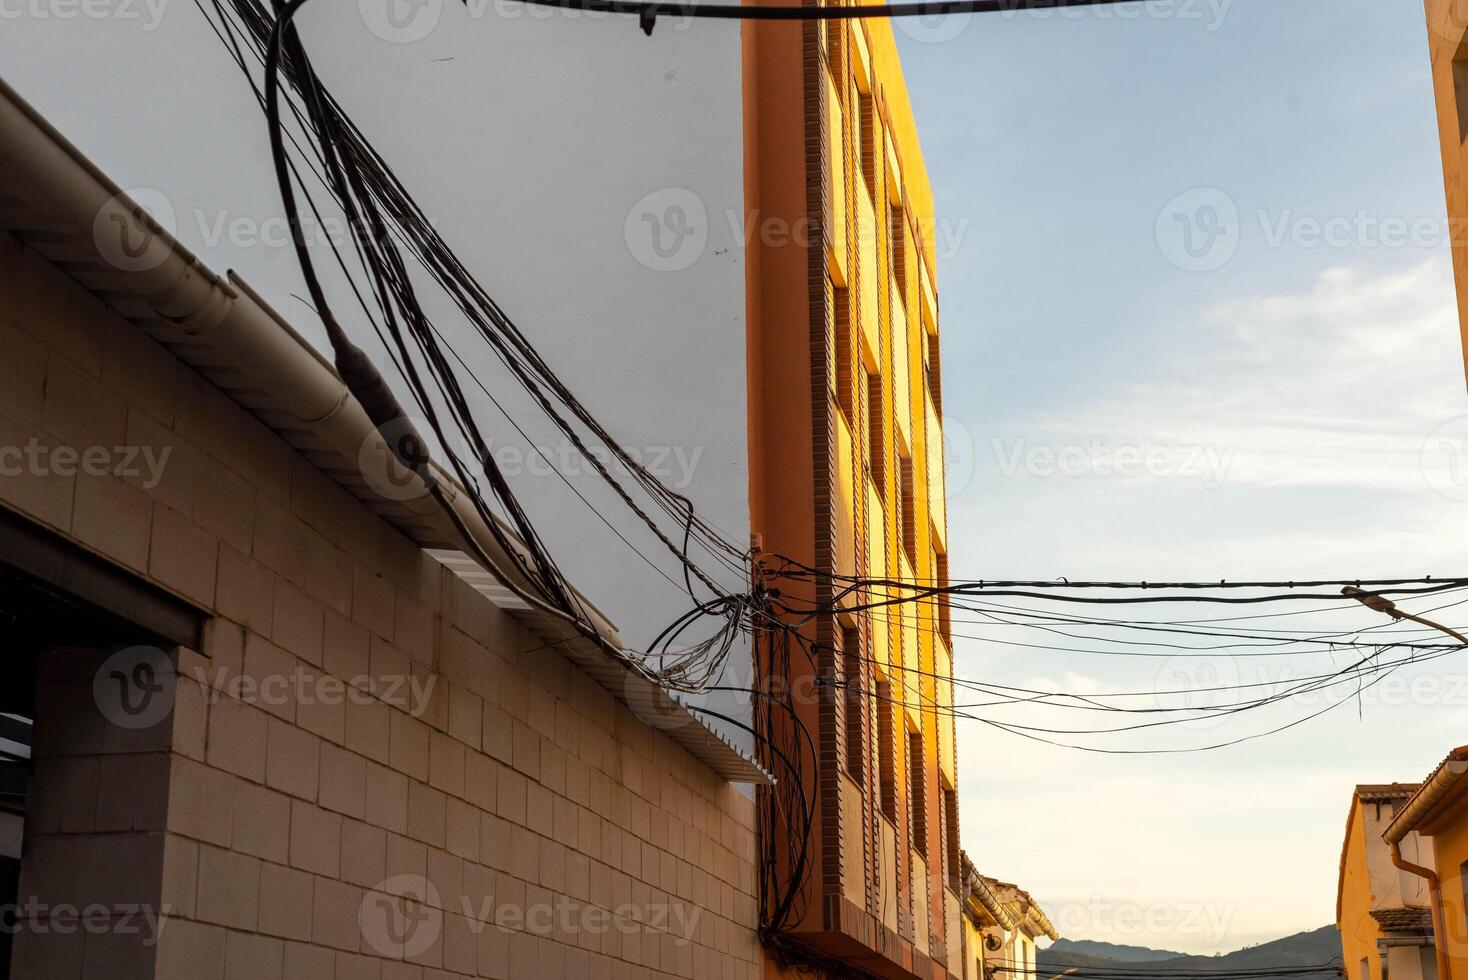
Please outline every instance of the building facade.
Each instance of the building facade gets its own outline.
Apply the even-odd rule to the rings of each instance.
[[[963,980],[1005,980],[1010,977],[1034,979],[1037,974],[1037,940],[1043,937],[1054,941],[1060,936],[1044,911],[1028,892],[1013,885],[979,874],[965,854],[961,858],[965,898],[963,910],[964,947]]]
[[[1468,6],[1460,0],[1424,0],[1432,74],[1436,103],[1455,279],[1466,375],[1468,371]]]
[[[61,452],[72,464],[0,479],[0,498],[18,543],[0,555],[13,604],[56,595],[65,601],[26,628],[37,635],[21,696],[0,715],[0,747],[22,758],[27,798],[0,819],[0,880],[29,911],[13,952],[15,976],[429,980],[463,976],[626,977],[871,976],[941,980],[967,971],[948,610],[938,601],[860,608],[906,592],[897,586],[841,596],[841,577],[946,582],[948,570],[933,202],[892,33],[886,21],[692,26],[649,42],[619,19],[548,39],[537,25],[511,19],[486,37],[433,33],[436,59],[488,72],[530,63],[552,81],[491,119],[537,139],[501,141],[474,162],[476,180],[508,189],[463,207],[399,163],[449,241],[476,243],[478,265],[515,271],[489,284],[508,310],[533,310],[536,344],[627,444],[694,460],[679,488],[729,534],[752,541],[760,581],[820,610],[799,628],[807,649],[780,665],[754,648],[731,657],[728,685],[794,691],[792,719],[815,749],[795,780],[813,818],[801,828],[758,819],[772,789],[757,789],[775,762],[737,729],[756,715],[749,698],[719,695],[726,728],[636,685],[575,638],[557,633],[465,558],[452,524],[423,493],[384,492],[362,461],[387,457],[315,349],[325,349],[310,316],[285,322],[293,281],[255,251],[213,245],[202,262],[186,249],[189,226],[155,222],[9,90],[0,101],[6,156],[0,319],[7,336],[3,447]],[[654,546],[646,570],[594,524],[566,518],[577,490],[599,503],[596,475],[571,473],[526,495],[551,553],[626,645],[645,643],[688,606],[673,564]],[[177,200],[208,200],[259,180],[230,148],[207,145]],[[54,929],[57,908],[151,909],[166,925],[154,935]],[[159,475],[78,474],[75,460],[100,446],[148,448]],[[555,262],[525,262],[526,240],[483,228],[547,227]],[[169,152],[132,138],[105,149],[145,173]],[[371,111],[411,115],[424,90],[386,84]],[[780,929],[762,928],[761,905],[788,886],[796,899]],[[162,677],[169,710],[147,726],[129,727]],[[668,61],[660,74],[607,69],[647,55]],[[635,521],[612,518],[606,533],[646,544]],[[613,330],[585,329],[610,308],[620,312]],[[29,567],[16,556],[36,548],[57,557]],[[809,858],[802,873],[790,864],[798,834]],[[543,152],[571,132],[577,152]],[[595,89],[618,113],[576,98]],[[362,42],[344,31],[321,48]]]
[[[1468,777],[1468,746],[1454,749],[1402,805],[1383,833],[1384,843],[1399,856],[1398,864],[1419,882],[1426,895],[1436,941],[1436,963],[1439,977],[1468,977]],[[1413,858],[1410,843],[1414,837],[1427,844]]]
[[[798,704],[801,723],[815,736],[819,764],[809,781],[812,871],[793,920],[778,938],[797,957],[808,952],[881,976],[934,978],[963,975],[957,776],[951,709],[952,650],[945,604],[933,600],[862,608],[903,593],[900,587],[853,594],[843,588],[850,578],[945,583],[948,569],[932,197],[890,25],[877,19],[822,23],[746,25],[749,177],[745,215],[756,228],[773,220],[811,232],[797,248],[756,234],[750,242],[751,525],[771,579],[783,591],[819,611],[803,629],[813,656],[792,658],[780,682],[821,693]],[[810,574],[782,578],[789,559]]]
[[[0,977],[114,980],[441,980],[474,977],[756,977],[761,973],[753,802],[730,780],[764,778],[750,760],[686,713],[657,728],[629,706],[635,687],[612,664],[519,605],[465,557],[444,513],[405,482],[389,494],[362,461],[386,459],[380,438],[326,363],[238,277],[220,278],[170,238],[11,90],[1,87],[0,346],[0,599],[8,644],[0,730],[6,906],[17,922]]]
[[[1429,980],[1437,976],[1429,895],[1423,880],[1394,864],[1391,848],[1381,835],[1418,787],[1414,784],[1357,785],[1352,796],[1341,857],[1336,919],[1342,943],[1342,962],[1350,980]],[[1403,841],[1401,851],[1410,862],[1431,862],[1431,843],[1412,835]]]

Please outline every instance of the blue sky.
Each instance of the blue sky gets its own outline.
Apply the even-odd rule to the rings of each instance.
[[[1130,9],[980,17],[946,24],[905,25],[898,35],[940,219],[959,236],[940,261],[945,407],[950,438],[951,550],[955,577],[1282,578],[1461,574],[1468,503],[1461,455],[1468,417],[1447,248],[1441,244],[1444,203],[1422,13],[1414,0],[1172,0]],[[1449,660],[1409,675],[1417,687],[1364,701],[1272,739],[1206,755],[1104,757],[1035,745],[969,722],[959,725],[964,845],[983,869],[1031,888],[1067,935],[1211,953],[1321,925],[1332,919],[1337,856],[1352,783],[1419,779],[1462,735],[1468,715],[1468,666]],[[153,34],[132,25],[6,19],[0,38],[6,77],[124,187],[166,188],[177,204],[266,217],[278,209],[258,116],[190,4],[179,1]],[[471,89],[486,107],[513,104],[514,79],[466,88],[475,42],[441,30],[422,46],[377,47],[356,22],[334,39],[355,100],[422,104],[411,128],[391,114],[372,129],[405,172],[443,162],[423,151],[473,131],[432,110],[432,91],[389,89],[397,78],[434,79],[448,99]],[[1107,660],[960,640],[957,667],[964,676],[1049,689],[1113,691],[1184,685],[1210,676],[1275,681],[1300,665],[1206,658],[1201,662]],[[701,68],[678,61],[679,32],[662,30],[648,43],[626,25],[553,22],[545,30],[603,30],[606,72],[623,56],[643,74],[677,66],[687,93]],[[184,236],[217,270],[236,264],[303,328],[296,271],[286,250],[211,249]],[[1269,726],[1246,721],[1134,739],[1135,746],[1202,744]],[[1117,450],[1155,453],[1150,473],[1129,478],[1101,472]],[[1080,475],[1048,474],[1044,453],[1083,451]],[[1376,624],[1362,610],[1335,610],[1317,622],[1340,630]],[[437,46],[457,43],[458,65],[427,67]],[[681,136],[664,129],[649,153],[674,153]],[[461,180],[474,180],[472,154],[457,153]],[[472,226],[482,198],[449,218]],[[491,289],[518,288],[500,262]],[[529,240],[551,259],[555,242]],[[612,244],[622,250],[620,204]]]
[[[1155,3],[1129,21],[1108,10],[974,18],[953,38],[900,30],[898,36],[940,217],[967,231],[939,268],[950,455],[954,575],[967,577],[1216,578],[1456,574],[1468,518],[1432,432],[1461,439],[1465,399],[1448,251],[1443,245],[1444,200],[1423,15],[1418,3],[1241,0],[1215,5]],[[1070,936],[1205,952],[1253,943],[1333,920],[1336,862],[1352,783],[1419,779],[1462,735],[1461,662],[1410,673],[1418,691],[1367,699],[1283,735],[1216,753],[1187,756],[1100,757],[1031,744],[961,722],[964,845],[982,867],[1031,887]],[[968,676],[1051,689],[1121,690],[1171,675],[1277,679],[1301,665],[1236,660],[1164,667],[958,641],[959,670]],[[1097,461],[1121,446],[1174,451],[1148,476],[1053,475],[1029,453],[1081,446]],[[1178,209],[1204,245],[1198,203],[1235,207],[1205,272],[1179,268]],[[1238,720],[1218,729],[1173,731],[1128,745],[1199,745],[1272,726]],[[1373,624],[1344,609],[1317,621],[1344,629]],[[1187,467],[1185,455],[1210,450],[1215,466]],[[1271,717],[1279,721],[1309,712],[1298,705]]]

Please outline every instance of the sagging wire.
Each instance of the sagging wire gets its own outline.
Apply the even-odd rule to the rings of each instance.
[[[421,212],[315,75],[292,21],[306,0],[274,3],[273,18],[257,0],[213,0],[219,24],[212,23],[253,85],[244,50],[251,49],[264,67],[263,87],[255,86],[269,125],[272,157],[298,260],[315,310],[324,323],[339,373],[365,408],[399,463],[420,476],[479,560],[525,602],[561,618],[660,687],[685,693],[712,690],[741,632],[750,632],[777,668],[788,659],[791,631],[772,614],[762,592],[729,593],[688,556],[693,543],[734,569],[747,569],[746,556],[696,513],[688,499],[665,488],[610,437],[554,375],[431,229]],[[696,606],[664,630],[646,652],[614,649],[590,624],[481,438],[441,335],[423,310],[398,247],[400,242],[443,288],[544,411],[684,566],[685,587]],[[387,348],[480,520],[515,567],[505,569],[477,543],[430,469],[426,443],[371,362],[337,321],[308,253],[294,185],[302,176],[288,152],[281,102],[285,102],[316,158],[314,171],[346,216],[358,262],[368,275],[368,299],[352,284],[360,305]],[[759,790],[767,827],[781,826],[779,841],[764,831],[766,867],[779,851],[778,873],[764,874],[762,932],[775,937],[802,908],[811,874],[810,843],[814,816],[804,789],[816,764],[814,739],[788,698],[756,699],[751,725],[706,707],[689,706],[698,713],[752,733],[776,772],[776,785]],[[569,419],[574,418],[600,440],[665,514],[678,521],[684,538],[681,549],[594,455]],[[509,516],[519,541],[506,534],[479,490],[480,477]],[[709,637],[680,647],[684,634],[711,618],[721,625]],[[470,448],[478,474],[451,447],[450,426]],[[713,593],[713,598],[697,600],[693,579]],[[289,81],[298,99],[283,98],[281,77]],[[438,410],[435,394],[446,403],[447,418]],[[291,133],[288,138],[300,154],[301,142]],[[307,191],[305,198],[319,218],[319,210]]]

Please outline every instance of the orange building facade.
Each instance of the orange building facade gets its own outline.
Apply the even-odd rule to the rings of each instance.
[[[1438,117],[1448,213],[1460,324],[1464,339],[1465,373],[1468,373],[1468,238],[1464,235],[1468,221],[1468,161],[1465,157],[1468,140],[1468,4],[1461,0],[1425,0],[1432,71]]]
[[[1403,869],[1421,882],[1427,893],[1436,944],[1437,975],[1444,980],[1468,978],[1468,777],[1468,745],[1453,750],[1401,806],[1382,836],[1388,846],[1404,853],[1413,837],[1426,841],[1424,857],[1415,861],[1408,855]]]
[[[818,692],[798,703],[801,720],[815,739],[819,763],[805,787],[814,813],[810,877],[788,930],[768,939],[768,976],[780,976],[783,957],[887,977],[961,977],[965,960],[961,914],[956,760],[952,714],[952,656],[946,609],[927,601],[860,610],[854,597],[840,598],[842,576],[945,582],[948,572],[932,197],[891,29],[886,21],[854,20],[799,25],[754,23],[745,25],[746,217],[755,230],[748,253],[750,402],[751,526],[760,549],[815,568],[815,575],[771,584],[825,610],[804,627],[815,661],[796,655],[787,666],[792,689]],[[812,232],[791,244],[757,232],[773,220]],[[863,595],[863,605],[885,597],[881,590]],[[761,660],[765,672],[787,670]]]
[[[1341,938],[1343,967],[1349,980],[1430,980],[1437,976],[1429,892],[1424,881],[1394,864],[1391,848],[1382,838],[1382,833],[1417,789],[1417,784],[1359,785],[1353,791],[1341,856],[1336,919]],[[1404,860],[1431,863],[1431,845],[1412,834],[1400,844]]]

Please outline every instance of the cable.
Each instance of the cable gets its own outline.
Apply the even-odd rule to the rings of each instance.
[[[820,21],[1009,12],[1022,10],[1109,5],[1136,0],[929,0],[914,2],[848,6],[746,5],[717,3],[684,3],[667,0],[525,0],[534,5],[563,9],[638,16],[644,33],[651,34],[657,16],[675,16],[698,19],[773,21]]]

